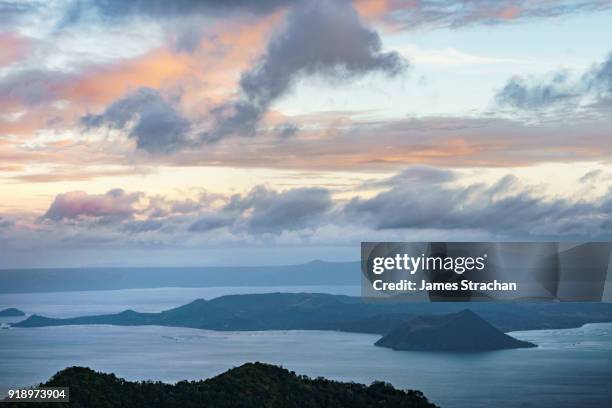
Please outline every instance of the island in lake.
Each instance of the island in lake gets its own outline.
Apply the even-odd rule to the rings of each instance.
[[[125,408],[175,407],[180,408],[212,407],[223,408],[254,407],[316,407],[351,408],[382,407],[437,408],[420,391],[395,389],[392,385],[382,382],[375,382],[368,386],[360,384],[332,381],[321,377],[314,379],[296,374],[278,366],[259,363],[247,363],[217,376],[203,381],[181,381],[175,384],[148,381],[140,382],[130,382],[110,374],[96,372],[88,368],[78,367],[67,368],[57,373],[40,387],[69,387],[70,404],[46,403],[35,404],[39,408],[65,406],[96,408],[110,407]],[[23,404],[9,403],[7,407],[23,406]]]
[[[16,308],[9,308],[1,310],[0,311],[0,317],[17,317],[26,316],[25,312],[22,311]]]
[[[68,318],[56,318],[34,315],[10,325],[14,327],[30,327],[103,324],[124,326],[155,325],[225,331],[298,330],[331,330],[379,334],[384,335],[402,324],[422,315],[440,315],[459,312],[464,309],[470,309],[499,330],[505,332],[523,330],[556,329],[579,327],[588,323],[612,322],[612,303],[491,302],[368,302],[359,297],[311,293],[268,293],[264,294],[230,295],[223,296],[209,300],[199,299],[185,305],[157,313],[145,313],[129,310],[114,314]]]
[[[152,325],[226,331],[296,330],[330,330],[379,334],[384,336],[377,345],[401,350],[480,351],[522,347],[534,347],[531,343],[521,342],[503,333],[518,330],[551,329],[579,327],[587,323],[612,322],[612,304],[600,303],[576,303],[444,302],[422,303],[400,302],[367,302],[358,297],[308,293],[270,293],[266,294],[230,295],[209,300],[199,299],[185,305],[157,313],[142,313],[130,310],[115,314],[66,318],[55,318],[33,315],[24,320],[9,325],[18,328],[73,325],[93,325],[97,324],[127,326]]]
[[[385,347],[397,350],[424,351],[440,351],[463,352],[486,351],[508,349],[538,347],[532,343],[518,340],[502,332],[470,310],[466,309],[460,312],[444,315],[436,315],[420,316],[406,323],[402,324],[376,342],[376,346]]]

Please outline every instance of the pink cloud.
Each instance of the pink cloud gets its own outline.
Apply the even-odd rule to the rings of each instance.
[[[0,67],[6,66],[23,58],[31,51],[31,40],[14,33],[8,32],[0,33]]]
[[[91,195],[82,191],[77,191],[69,192],[57,195],[55,199],[45,214],[43,218],[59,221],[65,219],[75,219],[83,217],[90,217],[94,218],[107,217],[123,219],[131,217],[136,210],[135,207],[140,198],[140,193],[127,193],[120,189],[113,189],[102,195]]]

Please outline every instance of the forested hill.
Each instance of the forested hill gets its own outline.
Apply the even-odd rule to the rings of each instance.
[[[41,386],[52,387],[70,387],[70,403],[62,403],[34,404],[39,408],[58,408],[64,406],[78,408],[151,408],[157,407],[172,408],[210,407],[221,408],[250,408],[254,407],[283,408],[360,408],[381,407],[414,408],[436,408],[421,392],[397,390],[388,384],[376,382],[369,386],[358,384],[332,381],[322,378],[313,379],[298,375],[280,367],[259,363],[249,363],[240,367],[232,369],[216,377],[203,381],[181,381],[174,385],[157,382],[129,382],[110,374],[99,373],[87,368],[77,367],[68,368],[59,372]],[[6,407],[27,407],[30,403],[7,404]]]

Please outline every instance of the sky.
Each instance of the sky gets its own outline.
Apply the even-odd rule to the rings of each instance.
[[[358,260],[361,241],[570,241],[612,239],[612,44],[612,0],[326,0],[144,1],[98,0],[0,1],[0,268],[129,266],[259,265],[292,264],[318,259],[333,261]]]

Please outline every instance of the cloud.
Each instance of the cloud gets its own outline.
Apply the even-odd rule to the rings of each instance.
[[[178,100],[163,95],[162,91],[144,86],[114,101],[101,114],[88,114],[80,120],[88,128],[103,127],[125,130],[130,138],[134,139],[138,148],[157,154],[174,152],[186,147],[196,147],[203,143],[216,142],[228,136],[252,136],[258,132],[260,123],[274,102],[289,93],[297,81],[304,77],[319,76],[328,80],[341,82],[372,73],[381,73],[388,76],[395,76],[405,71],[408,65],[407,61],[396,52],[383,52],[380,38],[376,32],[364,26],[350,2],[344,0],[337,2],[314,0],[293,5],[287,13],[285,21],[268,43],[263,55],[241,74],[236,96],[198,111],[208,110],[208,115],[202,114],[188,119],[181,113]],[[56,100],[66,93],[79,93],[80,85],[67,86],[69,78],[58,77],[49,82],[43,80],[40,87],[36,86],[27,100],[38,103]],[[277,126],[274,130],[280,138],[289,138],[297,133],[298,128],[295,124],[285,123]],[[184,45],[181,38],[176,39],[178,47],[193,48],[193,39],[189,35]],[[23,81],[7,80],[12,89],[22,92],[19,83],[29,81],[25,76]],[[83,87],[90,90],[94,84],[87,84]],[[191,61],[195,56],[184,57]]]
[[[16,71],[0,78],[0,100],[23,104],[29,107],[35,107],[59,99],[60,94],[62,89],[66,83],[74,79],[74,75],[59,71],[36,69]]]
[[[44,2],[30,1],[20,1],[0,0],[0,22],[3,26],[5,28],[18,22],[29,13],[37,11],[45,7]]]
[[[564,238],[598,239],[612,236],[612,184],[600,172],[590,172],[581,178],[582,183],[596,181],[603,186],[602,196],[563,198],[546,195],[539,187],[526,185],[514,175],[507,174],[493,182],[466,182],[458,172],[415,165],[370,187],[378,187],[378,193],[372,196],[356,193],[349,200],[333,198],[331,189],[322,188],[296,188],[282,191],[259,186],[244,194],[217,196],[212,202],[206,193],[192,202],[187,213],[182,206],[185,202],[116,189],[100,195],[75,192],[59,194],[41,219],[54,221],[51,231],[61,232],[63,228],[70,228],[69,237],[84,233],[94,236],[97,230],[101,236],[147,233],[155,243],[168,241],[180,246],[182,241],[189,242],[195,235],[232,242],[260,240],[269,237],[282,240],[293,234],[298,241],[316,239],[321,232],[330,229],[345,230],[348,237],[355,231],[378,237],[404,232],[437,231],[440,238],[470,231],[488,237],[519,239],[560,239]]]
[[[116,129],[128,129],[128,137],[136,140],[137,147],[151,153],[165,153],[175,151],[183,147],[189,143],[187,136],[191,125],[188,119],[180,114],[172,102],[163,97],[159,91],[146,87],[142,87],[109,105],[101,114],[88,114],[81,119],[81,123],[89,128],[93,128],[105,126]]]
[[[149,264],[152,249],[163,249],[176,254],[165,260],[174,265],[182,265],[187,255],[239,247],[247,251],[256,247],[258,253],[264,245],[277,251],[279,247],[298,252],[313,246],[354,248],[365,239],[380,241],[423,240],[607,240],[612,238],[612,179],[593,173],[602,188],[599,193],[562,198],[545,193],[539,186],[529,186],[511,174],[492,181],[467,181],[462,173],[419,166],[406,169],[380,184],[377,195],[354,193],[353,198],[334,197],[331,190],[322,188],[299,188],[282,191],[260,186],[246,193],[212,198],[205,194],[194,200],[187,212],[173,199],[116,189],[100,195],[75,192],[59,194],[44,215],[14,213],[0,219],[0,252],[8,254],[21,265],[29,265],[27,256],[34,251],[52,251],[50,260],[61,258],[72,259],[111,250],[115,264],[133,263],[132,254],[140,251],[139,263]],[[235,258],[227,258],[231,265]]]
[[[511,78],[501,90],[497,91],[495,98],[498,105],[524,111],[534,109],[561,108],[570,108],[575,109],[581,107],[600,109],[606,109],[612,106],[612,54],[609,54],[603,62],[594,64],[577,79],[572,80],[566,71],[552,73],[543,78],[531,77],[526,78],[518,76]]]
[[[49,118],[50,114],[59,115],[63,112],[81,114],[87,108],[103,106],[123,97],[126,92],[142,87],[156,88],[166,83],[173,84],[183,78],[187,71],[187,60],[194,60],[179,56],[165,48],[145,49],[143,53],[133,57],[89,60],[82,58],[68,69],[59,67],[45,68],[49,63],[37,53],[56,55],[47,48],[57,47],[41,40],[42,44],[33,54],[35,64],[42,68],[31,68],[26,60],[24,65],[20,61],[18,69],[12,69],[0,78],[0,105],[8,111],[18,111],[24,108],[37,108]]]
[[[595,64],[585,73],[581,79],[582,83],[588,92],[593,94],[596,99],[599,103],[605,104],[609,107],[612,106],[612,53],[610,53],[604,61]]]
[[[411,166],[391,178],[378,182],[377,184],[386,186],[409,182],[418,182],[426,184],[432,183],[437,184],[448,182],[456,180],[456,175],[453,171],[430,166],[414,165],[416,166]]]
[[[197,200],[170,200],[162,196],[150,196],[140,192],[128,193],[121,189],[113,189],[104,194],[90,194],[80,191],[58,194],[41,219],[55,221],[57,229],[59,224],[63,224],[89,231],[96,228],[115,229],[118,233],[125,232],[135,234],[177,229],[193,233],[204,233],[227,227],[231,233],[258,236],[262,234],[280,234],[286,231],[296,231],[319,226],[322,222],[323,218],[334,206],[330,191],[323,188],[297,188],[284,191],[273,190],[259,185],[247,193],[222,196],[215,194],[202,193]]]
[[[586,173],[581,177],[579,181],[582,183],[586,183],[593,182],[597,181],[603,174],[603,171],[600,169],[596,169],[598,170],[593,170]]]
[[[206,232],[224,227],[230,227],[236,231],[245,230],[250,234],[257,235],[267,233],[278,234],[284,231],[293,231],[316,226],[321,223],[321,217],[331,210],[333,206],[330,190],[321,188],[298,188],[280,192],[260,186],[255,188],[245,195],[232,195],[226,205],[217,213],[207,213],[188,227],[190,232]]]
[[[211,113],[216,119],[216,125],[213,130],[202,135],[204,141],[213,142],[230,135],[254,136],[259,122],[274,102],[289,92],[297,80],[304,76],[319,75],[328,79],[341,81],[374,72],[381,72],[393,77],[405,71],[407,63],[397,52],[383,52],[380,38],[376,32],[365,27],[350,2],[342,0],[333,2],[320,0],[299,3],[289,10],[283,29],[271,39],[264,54],[253,67],[242,74],[240,81],[240,97],[214,108]]]
[[[137,234],[138,233],[148,232],[153,231],[157,231],[163,227],[163,223],[159,221],[153,220],[145,220],[143,221],[131,221],[127,223],[123,226],[123,229],[128,232]]]
[[[475,25],[493,25],[524,22],[535,19],[550,18],[566,15],[587,12],[596,12],[606,10],[612,7],[612,3],[608,0],[564,0],[542,1],[520,0],[433,0],[417,1],[371,0],[357,0],[356,4],[362,14],[371,18],[382,20],[396,28],[411,29],[426,27],[446,27],[455,29]]]
[[[105,18],[120,19],[131,16],[146,16],[151,18],[160,19],[189,16],[194,14],[215,15],[221,16],[233,12],[247,12],[257,14],[265,14],[279,8],[295,2],[295,0],[235,0],[229,1],[207,0],[183,0],[170,2],[162,0],[133,0],[129,1],[115,0],[76,0],[66,14],[65,23],[75,22],[85,16],[89,11],[94,10]]]
[[[282,192],[271,191],[263,188],[256,188],[240,203],[232,204],[245,205],[247,209],[252,211],[247,221],[248,228],[251,233],[275,233],[285,230],[296,230],[316,226],[320,221],[320,217],[330,210],[333,205],[330,192],[326,189],[320,188],[298,188]]]
[[[1,231],[8,228],[13,226],[14,225],[14,221],[3,218],[5,217],[0,216],[0,231]]]
[[[294,136],[300,131],[300,128],[294,124],[290,123],[284,123],[275,127],[275,131],[278,136],[279,137],[284,139],[293,137]]]
[[[445,233],[455,230],[485,231],[494,236],[517,238],[533,237],[586,236],[608,236],[612,233],[606,223],[612,215],[612,200],[606,199],[599,201],[573,201],[548,197],[536,194],[537,190],[524,186],[514,175],[506,175],[493,184],[475,183],[465,186],[447,184],[445,180],[422,182],[412,179],[393,178],[389,189],[371,198],[354,198],[342,209],[346,219],[360,220],[376,230],[408,230],[433,229]]]
[[[567,162],[579,160],[609,162],[612,158],[609,140],[609,121],[603,118],[585,122],[569,116],[554,122],[530,124],[507,118],[433,117],[386,119],[382,120],[344,117],[341,123],[335,118],[316,116],[312,118],[300,118],[300,136],[279,141],[275,130],[260,130],[262,137],[255,143],[250,143],[246,155],[244,141],[237,139],[225,139],[222,149],[199,149],[194,152],[182,152],[170,159],[179,166],[191,165],[220,164],[245,168],[254,167],[289,169],[358,171],[379,170],[397,171],[414,164],[444,167],[511,167],[554,162]]]
[[[193,223],[188,227],[188,231],[193,232],[206,232],[221,228],[226,227],[233,225],[235,218],[229,215],[221,214],[207,214],[200,217],[197,221]]]
[[[105,194],[97,195],[92,195],[82,191],[76,191],[64,193],[57,195],[51,205],[42,218],[57,221],[85,218],[94,218],[108,220],[129,218],[135,213],[137,204],[140,198],[140,193],[127,193],[121,189],[112,189]]]
[[[422,27],[446,27],[457,28],[479,24],[491,25],[525,21],[533,19],[548,18],[583,12],[594,12],[606,10],[611,7],[609,0],[565,0],[543,1],[517,0],[433,0],[417,1],[375,0],[353,0],[354,4],[365,17],[380,19],[396,27],[411,29]],[[298,0],[240,0],[226,1],[204,0],[184,0],[171,2],[160,0],[135,0],[131,1],[113,0],[77,0],[70,3],[63,19],[63,24],[73,24],[93,14],[101,16],[105,21],[120,21],[128,17],[145,17],[161,20],[199,15],[216,17],[238,12],[260,15],[268,14],[278,9],[296,4]],[[21,13],[16,2],[1,2],[0,8],[15,14]]]
[[[32,40],[26,37],[21,36],[15,33],[7,32],[0,32],[0,68],[3,68],[27,56],[30,51]],[[0,14],[1,10],[2,6],[0,6]]]
[[[574,93],[568,83],[568,76],[564,73],[556,73],[551,80],[540,82],[538,79],[517,77],[511,78],[502,89],[496,93],[495,100],[501,106],[505,106],[523,110],[544,108],[555,105],[571,102],[579,95]]]

